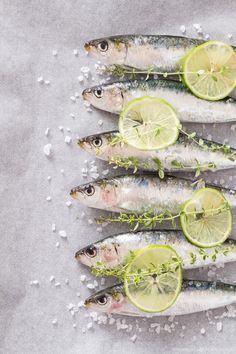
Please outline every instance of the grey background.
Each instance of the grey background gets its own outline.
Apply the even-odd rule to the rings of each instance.
[[[0,135],[1,145],[0,164],[1,182],[0,187],[1,201],[0,288],[0,353],[113,353],[190,353],[232,353],[236,351],[235,336],[235,319],[223,319],[223,332],[217,333],[215,324],[210,326],[205,313],[177,318],[179,323],[172,334],[162,331],[159,335],[148,332],[149,323],[139,322],[143,330],[134,345],[130,340],[136,329],[129,334],[118,330],[113,326],[97,326],[83,335],[82,329],[89,321],[84,311],[79,311],[73,319],[66,307],[70,302],[75,304],[90,293],[80,282],[80,275],[89,273],[76,263],[73,257],[77,249],[117,229],[105,229],[102,236],[96,229],[96,224],[88,225],[87,218],[97,215],[96,211],[87,210],[75,203],[69,209],[65,204],[70,188],[83,181],[81,170],[85,158],[92,160],[85,152],[79,150],[74,144],[67,146],[64,142],[64,135],[81,136],[115,127],[116,120],[110,115],[94,110],[92,114],[86,111],[80,98],[74,104],[69,97],[83,88],[77,80],[82,65],[88,65],[94,71],[93,62],[83,53],[83,43],[88,39],[122,33],[180,34],[179,26],[185,24],[188,36],[196,36],[192,23],[201,23],[205,34],[209,33],[212,38],[227,40],[227,33],[235,35],[235,1],[207,1],[102,0],[62,0],[8,1],[0,0],[0,114],[1,124]],[[214,139],[222,142],[226,139],[236,147],[235,134],[229,125],[206,128],[202,125],[195,128],[206,137],[211,134]],[[236,188],[234,171],[208,177]],[[220,279],[235,281],[235,265],[229,265],[218,271]],[[52,142],[54,153],[52,160],[43,155],[43,145]],[[36,79],[41,75],[52,83],[48,86],[39,84]],[[69,239],[63,242],[58,235],[58,230],[66,230]],[[62,286],[57,288],[48,281],[52,274]],[[30,286],[30,280],[39,279],[40,287]],[[195,276],[206,278],[208,273],[195,271]],[[52,132],[48,138],[43,133],[48,126]],[[57,232],[51,233],[51,225],[56,222]],[[86,211],[86,218],[77,220],[82,211]],[[106,168],[106,164],[98,162],[99,170]],[[104,122],[103,127],[99,127],[97,121],[102,118]],[[51,320],[58,318],[58,326],[53,326]],[[51,55],[54,49],[58,50],[58,58]],[[207,333],[203,337],[199,330],[204,327]],[[79,49],[78,57],[73,55],[73,49]],[[58,130],[59,124],[65,128],[64,133]],[[168,323],[167,319],[155,321],[163,324]],[[52,198],[51,203],[45,200],[49,194]],[[48,175],[53,176],[50,184],[47,180]],[[131,319],[127,319],[127,323],[136,323]],[[65,132],[68,126],[73,133]],[[60,169],[65,169],[65,175],[61,174]],[[59,240],[60,248],[54,247]],[[73,322],[77,324],[76,330],[72,326]],[[76,118],[72,119],[70,113],[75,114]],[[79,290],[81,298],[75,296]],[[222,313],[221,309],[212,314]],[[69,285],[64,284],[68,277]]]

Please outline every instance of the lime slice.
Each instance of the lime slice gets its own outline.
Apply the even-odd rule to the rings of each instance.
[[[177,253],[170,246],[165,246],[151,245],[140,250],[127,268],[125,275],[124,285],[126,294],[131,302],[142,311],[149,312],[159,312],[163,311],[172,305],[177,298],[182,286],[182,270]]]
[[[210,188],[204,188],[194,193],[193,197],[183,206],[183,213],[180,217],[181,225],[184,233],[190,242],[199,247],[212,247],[221,244],[227,239],[231,232],[232,228],[232,212],[224,196],[218,190]]]
[[[213,101],[222,99],[228,96],[231,91],[235,88],[236,82],[236,54],[231,46],[220,41],[209,41],[192,49],[183,60],[183,77],[186,84],[191,91],[197,96],[204,99]]]
[[[180,123],[175,111],[170,104],[162,99],[153,97],[146,96],[141,98],[130,101],[121,114],[119,121],[119,130],[125,142],[130,145],[141,150],[156,150],[164,148],[175,143],[179,134]]]

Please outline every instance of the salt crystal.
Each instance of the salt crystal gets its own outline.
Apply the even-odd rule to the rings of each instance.
[[[73,53],[75,56],[78,56],[78,51],[79,50],[75,49],[74,48]]]
[[[90,283],[88,285],[87,283],[87,288],[91,290],[95,288],[94,284]]]
[[[32,282],[32,286],[33,285],[39,286],[40,284],[38,280],[33,280]]]
[[[46,199],[48,202],[52,200],[51,196],[48,196]]]
[[[80,297],[80,293],[78,291],[76,294],[77,297]]]
[[[50,129],[48,128],[46,128],[45,132],[45,136],[48,136],[50,132]]]
[[[88,224],[91,225],[93,224],[93,220],[92,219],[88,219]]]
[[[52,324],[56,326],[58,324],[58,320],[57,319],[53,319],[55,320],[52,320]]]
[[[65,139],[65,143],[69,145],[71,143],[72,139],[70,136],[66,136]]]
[[[56,242],[56,248],[59,248],[60,244],[59,242]]]
[[[232,39],[233,35],[230,33],[227,35],[228,39]]]
[[[52,178],[50,177],[52,176],[48,176],[47,179],[49,182],[50,182]]]
[[[67,127],[67,132],[71,132],[71,129]]]
[[[64,130],[63,126],[60,126],[57,128],[61,131],[63,131]]]
[[[84,307],[84,301],[80,301],[77,306],[78,306],[78,308]]]
[[[98,125],[101,126],[103,125],[103,120],[101,118],[98,122]]]
[[[85,110],[89,113],[92,113],[93,111],[90,107]]]
[[[216,328],[218,332],[222,331],[223,326],[222,322],[217,322],[216,327]]]
[[[60,281],[59,283],[58,281],[56,284],[55,282],[55,287],[60,287],[61,285]]]
[[[200,332],[203,336],[206,332],[205,328],[201,328]]]
[[[59,233],[58,233],[61,238],[67,238],[67,235],[65,230],[60,230]]]
[[[50,81],[48,80],[46,80],[45,83],[46,85],[50,85]]]
[[[78,77],[78,81],[81,82],[83,82],[84,78],[83,75],[79,75]]]
[[[67,207],[71,207],[72,206],[72,202],[71,201],[67,201],[66,203]]]
[[[65,170],[64,172],[64,169],[62,169],[60,170],[61,174],[64,174]]]
[[[55,278],[52,274],[52,276],[50,276],[49,281],[52,282],[56,279]]]
[[[84,66],[82,67],[81,68],[81,72],[84,73],[89,73],[90,71],[89,67]]]
[[[69,285],[69,279],[66,278],[65,280],[65,284],[68,285]]]
[[[57,50],[53,50],[52,53],[52,55],[56,57],[58,54]]]
[[[70,99],[71,101],[75,103],[76,101],[76,100],[75,96],[71,96]]]
[[[49,157],[50,156],[52,155],[52,145],[50,144],[46,144],[43,149],[45,155]]]
[[[180,28],[181,33],[185,34],[184,33],[186,32],[186,27],[183,25],[181,25]]]
[[[43,77],[41,76],[40,77],[39,76],[37,80],[39,83],[43,83],[44,81]]]
[[[135,333],[131,338],[130,336],[130,340],[134,343],[137,339],[137,335]]]
[[[69,311],[73,309],[75,305],[71,303],[68,305],[67,306],[67,307]]]
[[[98,179],[99,175],[98,173],[92,173],[91,176],[92,179]]]
[[[91,329],[93,327],[93,323],[91,322],[90,321],[87,325],[87,329]]]
[[[70,114],[71,118],[75,119],[75,115],[72,113]]]
[[[80,278],[81,282],[87,281],[85,280],[87,279],[86,275],[81,275]]]
[[[56,230],[56,224],[54,222],[51,227],[52,232],[55,232]]]

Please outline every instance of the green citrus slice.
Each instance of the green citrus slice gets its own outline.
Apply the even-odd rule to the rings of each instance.
[[[204,188],[194,193],[193,197],[184,205],[183,212],[180,217],[181,225],[184,233],[190,242],[199,247],[212,247],[223,243],[229,236],[232,230],[232,212],[223,194],[217,190],[212,188]]]
[[[193,94],[201,98],[208,100],[213,100],[213,101],[222,99],[228,96],[235,87],[236,83],[236,54],[231,46],[221,41],[209,41],[192,49],[182,61],[183,73],[184,81]]]
[[[182,268],[179,262],[179,258],[176,252],[171,247],[167,246],[152,245],[144,248],[138,252],[127,268],[125,275],[124,285],[126,294],[131,302],[142,311],[149,312],[160,312],[170,307],[176,300],[181,289],[182,283]]]
[[[180,123],[175,111],[170,104],[162,99],[153,97],[146,96],[141,98],[130,101],[126,106],[120,116],[119,123],[119,130],[125,142],[130,145],[141,150],[156,150],[164,148],[175,143],[179,134]]]

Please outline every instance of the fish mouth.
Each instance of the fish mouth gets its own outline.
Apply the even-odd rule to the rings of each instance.
[[[91,47],[91,46],[90,42],[86,42],[84,45],[84,49],[88,52],[90,51]]]
[[[78,143],[79,147],[83,149],[86,142],[87,142],[86,139],[87,138],[81,138],[77,140],[77,145]]]
[[[93,299],[91,298],[87,298],[86,300],[85,298],[84,305],[84,306],[88,308],[89,307],[92,305],[93,301]]]
[[[70,192],[70,196],[75,199],[77,199],[79,191],[80,193],[81,191],[80,187],[74,187],[76,188],[72,188]]]
[[[80,250],[75,253],[75,257],[77,261],[80,261],[80,257],[84,254],[83,249]]]
[[[87,88],[83,90],[82,95],[83,99],[85,99],[85,101],[92,92],[92,89],[91,88]]]

